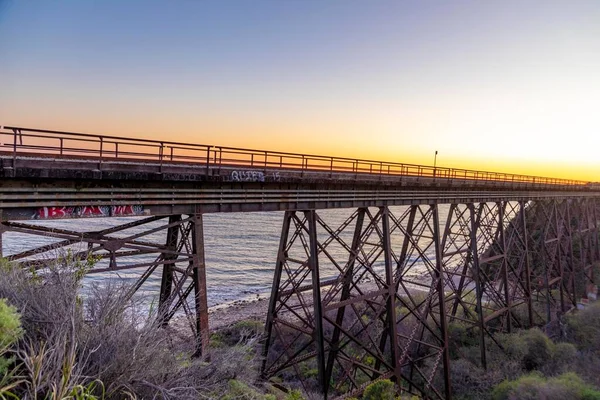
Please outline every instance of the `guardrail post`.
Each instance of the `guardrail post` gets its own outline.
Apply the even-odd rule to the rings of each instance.
[[[98,168],[98,170],[102,171],[103,155],[103,138],[104,137],[100,136],[100,145],[99,154],[100,158]]]
[[[164,143],[162,142],[160,143],[159,152],[159,173],[162,173],[163,161],[163,157]]]
[[[218,163],[219,167],[218,170],[220,175],[222,164],[222,156],[223,150],[220,146],[219,149],[219,159]],[[216,162],[216,154],[217,154],[215,149],[215,164]]]
[[[334,177],[333,176],[333,157],[330,157],[330,178]]]
[[[302,159],[301,163],[302,161],[301,173],[301,177],[304,177],[305,163],[305,157],[306,156],[302,155]]]
[[[14,142],[13,145],[13,160],[12,164],[13,169],[12,173],[15,174],[16,172],[16,163],[17,143],[17,135],[21,135],[21,131],[18,129],[13,129]],[[22,143],[22,138],[21,140],[21,145]]]
[[[211,147],[209,146],[207,147],[206,162],[206,171],[205,175],[207,176],[209,175],[210,159],[210,155]]]

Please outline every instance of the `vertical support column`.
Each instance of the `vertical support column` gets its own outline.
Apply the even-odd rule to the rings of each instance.
[[[588,221],[588,227],[591,232],[592,237],[590,241],[590,262],[591,268],[590,275],[591,283],[595,282],[596,278],[594,275],[594,264],[600,260],[600,250],[598,240],[598,223],[596,211],[596,203],[595,199],[585,199]]]
[[[573,228],[571,222],[570,201],[567,201],[566,206],[566,214],[567,222],[566,224],[568,232],[568,238],[569,242],[568,249],[569,254],[568,255],[571,268],[570,267],[571,277],[572,305],[573,307],[577,307],[577,279],[575,261],[573,246]]]
[[[1,208],[0,211],[0,258],[4,257],[3,256],[3,233],[5,232],[6,228],[6,226],[1,223],[5,220],[3,220],[3,213]]]
[[[208,310],[207,300],[206,277],[206,270],[204,246],[203,221],[202,214],[195,214],[192,218],[193,223],[192,232],[192,248],[193,252],[192,256],[194,288],[196,316],[197,354],[206,357],[209,341]]]
[[[504,291],[504,297],[505,307],[507,307],[506,320],[506,328],[508,333],[511,333],[512,329],[512,307],[509,287],[508,270],[507,253],[505,235],[504,223],[506,202],[498,202],[497,205],[498,209],[499,221],[498,231],[499,237],[499,242],[502,248],[502,276]]]
[[[474,277],[476,289],[476,301],[479,326],[480,346],[480,357],[483,369],[487,369],[485,334],[485,328],[482,304],[482,299],[483,293],[481,283],[481,279],[478,250],[477,237],[477,233],[480,222],[479,216],[476,216],[473,203],[469,203],[468,206],[470,213],[471,226],[470,239],[471,251],[473,259]]]
[[[438,208],[438,204],[433,204],[433,216],[434,242],[436,258],[436,276],[439,307],[440,319],[440,333],[443,341],[442,348],[442,360],[444,371],[444,384],[446,399],[451,399],[450,368],[450,361],[448,331],[445,304],[444,282],[443,275],[443,252],[440,243],[440,225]]]
[[[351,288],[354,272],[354,268],[355,262],[358,256],[361,242],[361,237],[366,208],[359,208],[358,213],[347,268],[343,278],[343,284],[340,302],[343,302],[350,297]],[[336,325],[332,336],[331,347],[328,357],[325,377],[327,383],[331,381],[334,364],[338,352],[339,340],[341,331],[340,327],[343,323],[346,305],[339,307],[336,316]],[[330,387],[327,384],[327,389]]]
[[[520,208],[521,226],[522,230],[524,250],[525,274],[525,292],[527,304],[528,312],[528,328],[533,328],[533,309],[532,305],[531,284],[531,277],[530,262],[528,242],[528,234],[526,217],[525,212],[526,209],[524,200],[519,202]]]
[[[169,227],[167,231],[166,249],[170,251],[169,253],[162,252],[161,257],[164,261],[159,298],[159,312],[158,316],[160,324],[164,326],[168,323],[167,318],[170,297],[172,292],[173,272],[173,267],[177,258],[177,254],[174,253],[177,251],[180,226],[177,222],[180,222],[182,218],[181,215],[171,215],[169,218]]]
[[[318,244],[316,226],[316,210],[304,211],[308,226],[310,254],[309,261],[309,267],[311,271],[312,288],[313,296],[314,322],[314,341],[316,346],[318,371],[318,382],[326,400],[327,397],[327,389],[328,383],[325,379],[325,356],[322,307],[321,298],[319,269],[318,256]]]
[[[390,353],[392,360],[392,365],[398,384],[401,376],[400,366],[398,360],[398,348],[396,330],[396,286],[394,280],[394,268],[392,264],[393,261],[391,253],[391,240],[389,216],[389,207],[381,207],[382,223],[382,241],[385,265],[386,283],[388,291],[387,296],[387,323],[388,335],[390,338]]]
[[[585,205],[586,236],[587,248],[587,256],[588,264],[591,268],[589,276],[590,276],[590,280],[593,280],[593,267],[595,248],[595,232],[592,226],[592,211],[590,205],[589,199],[584,199],[583,202]]]
[[[592,202],[592,207],[593,225],[594,229],[595,257],[595,262],[600,261],[600,241],[598,229],[598,211],[597,213],[598,199],[591,199],[588,201]],[[596,278],[592,275],[593,279]]]
[[[546,306],[546,324],[549,324],[551,321],[551,307],[550,302],[551,294],[550,292],[548,264],[547,235],[547,226],[553,222],[550,220],[546,220],[542,226],[544,226],[541,238],[540,249],[542,257],[541,257],[544,276],[544,283],[546,295],[545,294]],[[539,204],[540,208],[544,205]],[[541,213],[545,214],[544,212]]]
[[[556,227],[556,235],[557,245],[555,257],[558,264],[558,268],[560,276],[559,289],[560,300],[560,304],[561,312],[565,312],[566,310],[564,303],[564,288],[565,284],[564,273],[564,267],[561,256],[562,228],[560,224],[565,221],[561,221],[558,204],[558,202],[554,200],[554,208]]]
[[[281,280],[284,264],[287,257],[286,251],[291,221],[295,212],[291,211],[286,211],[284,215],[283,223],[278,251],[270,299],[269,300],[269,306],[265,328],[266,338],[263,349],[263,359],[261,372],[264,374],[266,366],[268,352],[272,339],[272,333],[273,323],[277,316],[277,306],[279,287]]]

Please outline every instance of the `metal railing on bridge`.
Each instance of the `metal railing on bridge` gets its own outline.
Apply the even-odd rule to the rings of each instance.
[[[100,161],[147,162],[162,164],[173,163],[194,164],[211,168],[225,166],[238,166],[269,169],[280,169],[384,175],[408,176],[447,179],[455,179],[525,183],[568,186],[578,186],[590,184],[584,181],[454,168],[436,167],[423,165],[304,154],[187,143],[121,137],[5,126],[0,129],[0,153],[12,153],[13,158],[28,155],[92,159]]]

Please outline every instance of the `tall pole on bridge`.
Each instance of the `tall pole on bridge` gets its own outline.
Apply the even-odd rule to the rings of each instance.
[[[434,179],[436,175],[436,164],[438,151],[436,150],[435,149],[434,158],[433,173]]]

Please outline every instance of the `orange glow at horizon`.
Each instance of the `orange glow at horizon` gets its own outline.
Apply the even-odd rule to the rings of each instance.
[[[361,144],[351,138],[338,141],[338,136],[329,136],[325,130],[318,131],[310,129],[311,136],[322,136],[324,140],[301,140],[305,135],[302,131],[289,128],[279,130],[262,128],[247,129],[247,135],[238,135],[239,130],[226,130],[226,124],[218,124],[212,128],[188,129],[183,125],[159,126],[151,126],[146,130],[135,124],[129,127],[125,125],[115,126],[109,121],[105,121],[93,129],[89,129],[87,123],[77,124],[58,124],[51,126],[44,126],[37,124],[6,124],[33,128],[116,136],[230,147],[338,157],[367,160],[433,166],[434,160],[434,151],[417,146],[413,148],[410,142],[388,145],[375,139],[369,142]],[[559,162],[551,160],[533,161],[525,157],[508,159],[500,157],[494,158],[473,154],[469,157],[459,154],[449,154],[442,150],[438,150],[437,161],[437,168],[453,168],[578,180],[598,182],[598,163],[580,161],[577,165],[566,161]]]

